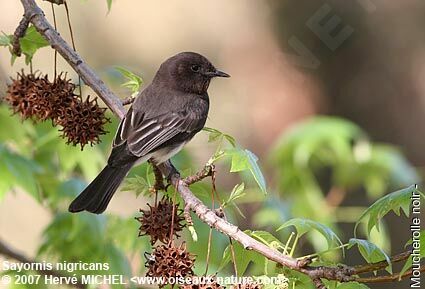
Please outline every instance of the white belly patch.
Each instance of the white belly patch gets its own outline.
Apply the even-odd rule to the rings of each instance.
[[[172,157],[176,154],[183,148],[186,143],[187,142],[184,142],[177,146],[176,146],[173,148],[166,147],[158,150],[153,153],[152,153],[151,157],[154,159],[155,163],[160,164],[166,161]]]

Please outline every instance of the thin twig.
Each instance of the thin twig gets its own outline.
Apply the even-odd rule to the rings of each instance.
[[[212,228],[209,229],[208,243],[207,248],[206,265],[205,272],[205,276],[207,276],[209,267],[210,258],[212,242]],[[215,210],[215,188],[214,184],[213,184],[211,192],[212,203],[211,206],[212,209]],[[213,179],[213,174],[212,177]]]
[[[212,236],[212,228],[210,228],[209,231],[208,241],[207,248],[206,264],[204,276],[207,276],[209,267],[210,257],[211,252]]]
[[[176,201],[177,189],[176,187],[173,193],[172,204],[172,215],[171,222],[170,227],[171,225],[170,234],[170,238],[169,236],[170,242],[170,244],[173,245],[174,241],[174,226],[176,210]]]
[[[12,48],[12,53],[16,55],[17,56],[21,56],[22,53],[20,43],[20,39],[25,36],[25,34],[30,22],[26,17],[23,17],[20,22],[15,31],[13,35]]]
[[[134,102],[135,98],[136,97],[129,96],[131,97],[128,97],[122,100],[122,104],[125,106],[126,105],[132,104]]]
[[[211,166],[205,166],[203,169],[194,175],[189,176],[184,179],[183,182],[188,185],[201,181],[203,179],[208,177],[212,175],[213,171],[213,167]]]
[[[222,218],[226,221],[228,221],[224,210],[223,207],[220,197],[216,188],[216,170],[215,165],[210,165],[211,169],[211,179],[212,183],[213,195],[215,194],[219,203],[219,208],[217,212],[213,206],[213,208],[217,215],[218,216]],[[229,237],[229,247],[231,252],[232,262],[234,270],[235,276],[238,276],[238,271],[235,251],[232,239]]]
[[[67,18],[68,27],[70,34],[72,46],[75,52],[77,51],[76,48],[73,31],[71,23],[69,9],[66,0],[64,0],[64,4]],[[78,80],[79,86],[78,84],[79,90],[79,95],[82,96],[82,84],[80,75],[78,75]]]
[[[148,162],[151,164],[153,172],[155,177],[155,181],[153,189],[156,191],[160,191],[161,190],[165,191],[166,190],[166,186],[164,184],[163,177],[161,172],[154,162],[149,160]]]
[[[232,257],[232,261],[234,270],[235,276],[239,276],[238,274],[238,270],[236,260],[236,256],[233,244],[233,240],[229,237],[229,243]]]
[[[326,289],[326,287],[322,280],[319,277],[318,279],[314,279],[313,282],[313,283],[317,289]]]
[[[381,283],[392,282],[396,281],[400,279],[404,279],[413,275],[413,270],[409,270],[404,273],[405,274],[400,275],[399,273],[386,276],[380,276],[366,277],[356,278],[355,281],[361,283]],[[424,265],[419,268],[419,272],[425,272],[425,265]]]
[[[354,274],[359,274],[376,271],[379,270],[386,268],[388,266],[388,262],[384,260],[384,261],[368,264],[354,266]],[[390,258],[391,263],[395,263],[400,262],[406,260],[410,257],[411,253],[410,251],[406,251],[396,255]]]
[[[57,75],[57,50],[54,50],[54,81],[56,81]],[[55,11],[54,7],[54,3],[52,1],[51,6],[52,14],[54,25],[55,30],[57,31],[57,24]]]

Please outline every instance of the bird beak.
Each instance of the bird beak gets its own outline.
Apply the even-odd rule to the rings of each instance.
[[[219,70],[215,70],[215,71],[205,73],[206,76],[213,77],[226,77],[226,78],[230,77],[230,75],[224,72]]]
[[[231,76],[230,75],[222,71],[218,70],[216,70],[214,74],[215,77],[223,77],[227,78]]]

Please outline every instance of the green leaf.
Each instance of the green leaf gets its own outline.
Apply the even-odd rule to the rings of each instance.
[[[41,172],[41,168],[34,162],[22,156],[17,154],[10,151],[4,146],[0,145],[0,171],[2,171],[1,175],[5,178],[0,182],[5,182],[5,185],[0,185],[0,196],[5,194],[4,190],[5,190],[16,184],[27,192],[31,194],[36,200],[39,200],[38,187],[36,179],[35,174]]]
[[[246,149],[236,148],[230,150],[224,153],[231,156],[231,167],[230,172],[238,172],[248,170],[254,178],[262,192],[266,194],[267,192],[266,186],[266,182],[263,174],[257,163],[258,159],[255,154]]]
[[[208,142],[218,142],[218,146],[216,151],[207,163],[211,164],[225,156],[231,156],[231,172],[239,172],[247,170],[250,172],[259,186],[262,192],[266,194],[267,192],[265,179],[257,163],[258,159],[256,155],[249,150],[238,147],[237,143],[233,137],[218,130],[204,126],[203,130],[208,132]],[[225,140],[231,145],[231,149],[222,149],[223,140]]]
[[[130,89],[132,93],[132,96],[134,96],[139,92],[141,87],[143,83],[143,79],[139,76],[130,71],[123,67],[117,66],[114,68],[121,73],[123,77],[128,81],[124,83],[123,82],[122,86]]]
[[[71,178],[73,179],[71,179],[60,184],[60,185],[57,192],[55,197],[59,198],[72,199],[76,197],[87,185],[86,183],[79,179]]]
[[[378,200],[367,209],[360,217],[355,226],[354,232],[356,232],[358,225],[367,218],[367,231],[369,235],[374,226],[379,232],[380,226],[380,220],[391,211],[400,216],[400,210],[402,210],[406,216],[410,216],[410,211],[411,197],[414,191],[417,191],[417,185],[413,185],[409,187],[389,194],[385,196]]]
[[[12,35],[7,35],[3,32],[1,33],[4,35],[0,35],[0,46],[11,47],[12,43],[13,37]]]
[[[314,230],[320,233],[326,239],[328,244],[328,248],[330,248],[334,245],[342,245],[342,243],[338,236],[328,227],[322,224],[308,219],[299,218],[295,218],[286,222],[277,229],[277,231],[281,230],[290,226],[294,226],[296,228],[297,232],[300,237],[308,232]]]
[[[194,226],[190,225],[189,227],[188,225],[188,229],[191,235],[193,241],[196,242],[198,241],[198,236],[196,230]]]
[[[342,283],[337,286],[337,289],[370,289],[369,287],[364,284],[356,282],[350,282],[346,283]]]
[[[289,282],[290,285],[288,289],[316,289],[316,286],[313,285],[311,278],[310,278],[306,275],[297,271],[288,269],[285,269],[284,272],[286,277],[289,278],[290,284]]]
[[[54,256],[57,260],[65,261],[78,260],[84,262],[90,262],[94,260],[101,263],[109,253],[106,251],[107,241],[109,241],[105,238],[106,218],[104,215],[96,215],[84,213],[76,214],[70,214],[68,212],[56,214],[47,228],[43,231],[43,241],[41,246],[38,251],[38,256]]]
[[[272,248],[279,249],[283,249],[284,247],[284,245],[274,236],[270,233],[265,231],[251,231],[249,235],[265,244],[266,245]]]
[[[49,45],[48,41],[44,39],[42,35],[38,32],[34,26],[30,26],[27,30],[25,35],[24,37],[20,39],[20,43],[22,52],[26,57],[26,62],[28,65],[37,50],[41,48]]]
[[[266,258],[258,253],[252,250],[248,250],[244,249],[240,243],[233,243],[234,252],[235,252],[236,265],[238,270],[238,274],[241,276],[244,274],[248,267],[251,263],[255,264],[259,266],[264,267],[266,260]],[[232,256],[230,247],[230,243],[226,248],[223,254],[222,260],[219,267],[218,271],[221,271],[228,263],[232,261]],[[249,236],[252,232],[248,230],[244,232],[248,234]]]
[[[119,250],[116,246],[110,243],[109,242],[106,246],[106,252],[108,252],[107,257],[107,262],[110,266],[110,271],[115,273],[113,274],[121,274],[129,278],[131,277],[131,267],[129,262],[123,251]],[[122,285],[115,284],[116,285],[111,287],[115,288],[122,288]]]
[[[203,130],[208,132],[208,142],[214,142],[220,139],[223,135],[223,133],[216,129],[205,127],[204,126]]]
[[[150,186],[148,182],[144,177],[139,176],[135,175],[137,176],[130,178],[126,178],[125,183],[121,190],[124,191],[130,191],[135,193],[137,197],[141,195],[145,196],[150,194]]]
[[[388,264],[387,270],[391,273],[392,273],[392,264],[390,258],[382,249],[378,247],[374,244],[366,240],[353,238],[349,240],[349,244],[348,248],[352,248],[356,244],[358,248],[360,253],[365,260],[369,263],[373,263],[380,262],[385,260]]]
[[[105,164],[105,156],[99,148],[95,147],[86,147],[83,152],[79,147],[67,145],[63,142],[61,141],[57,143],[56,152],[58,153],[59,161],[62,170],[67,173],[72,173],[77,167],[81,170],[84,176],[87,180],[91,180],[96,177]]]
[[[229,204],[244,196],[245,195],[244,191],[245,187],[244,183],[240,183],[242,184],[238,184],[233,188],[227,201],[224,202],[223,207],[224,205],[225,204]]]
[[[332,158],[336,158],[341,160],[345,160],[352,155],[352,140],[358,138],[363,134],[359,127],[349,121],[335,117],[319,116],[307,120],[294,126],[285,133],[279,142],[274,154],[274,159],[278,162],[285,160],[291,160],[294,166],[300,168],[307,168],[309,162],[313,156],[317,156],[325,160]]]
[[[421,244],[425,244],[425,230],[421,230],[420,232],[420,236],[419,240],[415,240],[417,243],[421,245],[419,251],[419,257],[420,259],[425,258],[425,246],[424,246]],[[401,276],[411,268],[413,263],[413,254],[411,254],[400,272],[400,276]],[[405,247],[406,247],[413,244],[413,239],[411,239],[406,243]],[[417,254],[414,255],[417,256]],[[412,250],[414,249],[413,247]]]
[[[0,164],[0,180],[1,178],[0,185],[0,201],[5,197],[6,193],[7,193],[10,191],[14,184],[14,178],[8,170],[6,166],[4,164]],[[1,155],[0,158],[1,160]]]
[[[0,105],[0,122],[5,129],[0,129],[0,141],[6,143],[13,142],[13,145],[17,145],[28,146],[28,135],[30,131],[34,130],[32,122],[22,122],[18,116],[11,116],[11,112],[9,108],[4,105]]]
[[[261,170],[257,163],[258,159],[258,158],[255,154],[248,150],[245,150],[248,157],[250,167],[249,168],[249,169],[251,173],[254,177],[256,181],[263,193],[267,193],[266,184],[266,182]]]
[[[222,206],[224,208],[228,207],[229,205],[233,206],[240,215],[244,218],[245,218],[245,216],[235,202],[237,199],[241,198],[246,195],[244,192],[245,187],[244,183],[243,183],[235,185],[235,186],[230,194],[229,198],[225,201],[223,201]]]
[[[235,149],[228,152],[231,156],[231,167],[230,172],[238,172],[242,171],[250,169],[249,168],[249,161],[247,156],[245,150],[241,149]]]
[[[128,253],[135,253],[146,250],[149,247],[147,238],[134,238],[134,232],[138,230],[139,226],[139,223],[135,221],[134,217],[123,217],[115,215],[108,215],[106,227],[106,233],[104,238],[112,241],[117,248],[122,250]]]
[[[206,127],[204,127],[203,130],[204,131],[208,132],[209,134],[208,142],[214,142],[225,138],[232,147],[236,147],[236,142],[235,138],[228,134],[222,132],[217,129]]]
[[[107,2],[108,12],[110,12],[112,4],[112,0],[106,0]]]

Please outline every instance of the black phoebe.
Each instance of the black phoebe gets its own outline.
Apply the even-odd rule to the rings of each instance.
[[[180,151],[185,144],[197,133],[203,128],[207,118],[209,107],[209,97],[207,91],[212,77],[229,77],[229,75],[216,69],[209,60],[199,54],[192,52],[183,52],[172,57],[162,63],[153,80],[138,96],[120,124],[117,131],[107,165],[79,196],[69,205],[69,212],[79,212],[84,210],[94,213],[99,214],[105,211],[113,195],[133,165],[150,160],[156,164],[163,163]]]

